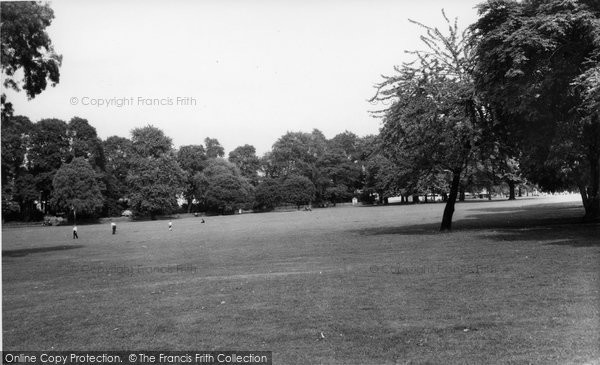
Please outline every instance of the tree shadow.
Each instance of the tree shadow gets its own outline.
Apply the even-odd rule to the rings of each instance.
[[[545,245],[555,245],[577,247],[600,247],[600,224],[596,223],[585,223],[579,222],[577,223],[569,224],[540,226],[528,228],[512,229],[505,229],[498,231],[491,235],[485,235],[485,238],[501,242],[512,241],[532,241],[539,242]]]
[[[60,245],[62,246],[40,247],[23,249],[9,250],[2,250],[2,257],[21,257],[26,256],[30,254],[41,253],[54,251],[58,251],[75,249],[85,247],[82,245]]]
[[[571,203],[560,203],[556,204],[541,204],[522,207],[500,207],[469,209],[465,218],[453,221],[453,231],[477,231],[486,239],[490,239],[501,242],[510,241],[535,241],[542,242],[546,241],[550,245],[569,245],[575,247],[583,247],[600,246],[600,222],[583,222],[583,210],[581,206]],[[357,230],[354,232],[363,235],[427,235],[448,234],[440,231],[440,222],[421,224],[392,227],[376,227]]]

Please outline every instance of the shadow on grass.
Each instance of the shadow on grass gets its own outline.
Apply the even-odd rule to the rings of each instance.
[[[82,245],[63,245],[59,246],[45,247],[30,248],[26,249],[6,250],[2,250],[2,257],[21,257],[36,253],[42,253],[54,251],[58,251],[75,249],[85,247]]]
[[[467,212],[476,212],[472,214],[467,214],[465,218],[453,222],[453,231],[477,231],[485,236],[485,238],[500,241],[535,241],[542,242],[546,241],[550,245],[569,245],[575,247],[583,247],[600,246],[600,222],[582,222],[583,210],[579,204],[568,203],[542,204],[523,207],[503,207],[468,209]],[[378,227],[363,229],[355,232],[364,235],[424,235],[447,234],[439,231],[441,222],[434,223],[391,227]]]

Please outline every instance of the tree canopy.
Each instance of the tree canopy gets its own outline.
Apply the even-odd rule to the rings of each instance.
[[[447,175],[450,181],[450,192],[440,229],[447,230],[451,229],[452,216],[461,178],[482,136],[481,119],[485,118],[484,110],[475,98],[470,70],[472,66],[472,48],[467,35],[459,31],[456,22],[452,23],[443,14],[448,23],[449,34],[445,34],[437,28],[432,28],[416,22],[426,33],[422,38],[426,51],[411,52],[416,58],[415,63],[407,63],[395,68],[397,74],[386,78],[378,87],[378,92],[373,100],[389,100],[393,103],[381,112],[384,122],[381,132],[384,153],[388,159],[407,169],[402,175],[409,176],[413,179],[425,179],[429,180],[433,177]]]
[[[103,205],[103,198],[100,185],[98,179],[94,170],[88,162],[82,157],[77,157],[69,163],[64,164],[59,168],[54,177],[52,183],[54,188],[51,200],[51,204],[57,209],[66,212],[73,211],[89,215],[98,214]]]
[[[600,10],[594,1],[530,0],[519,2],[508,0],[497,0],[481,4],[479,8],[480,18],[472,27],[476,46],[476,60],[474,73],[477,90],[489,105],[497,125],[498,135],[520,152],[519,164],[527,178],[550,190],[579,187],[588,218],[600,217],[600,166],[600,110],[599,106],[600,56]]]
[[[29,98],[33,98],[47,88],[48,80],[53,87],[59,82],[60,76],[59,68],[62,62],[62,56],[56,53],[46,29],[51,23],[54,17],[54,13],[49,4],[44,4],[37,2],[22,2],[11,1],[0,3],[2,18],[0,25],[1,53],[2,62],[1,66],[4,80],[2,88],[11,88],[17,91],[24,90]],[[12,105],[6,101],[6,96],[3,90],[2,95],[2,119],[12,114]],[[15,76],[18,70],[23,70],[23,80],[16,80]]]

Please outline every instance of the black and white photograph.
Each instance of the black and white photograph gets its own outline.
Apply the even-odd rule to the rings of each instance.
[[[1,75],[1,288],[0,349],[3,364],[254,364],[565,364],[600,365],[600,0],[247,0],[55,0],[51,1],[0,1]]]

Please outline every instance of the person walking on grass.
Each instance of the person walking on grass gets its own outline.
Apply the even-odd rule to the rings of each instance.
[[[112,234],[115,235],[116,233],[116,224],[115,222],[111,222]]]
[[[169,231],[172,231],[172,221],[169,221]]]
[[[73,227],[73,239],[78,239],[77,227],[75,224]]]

